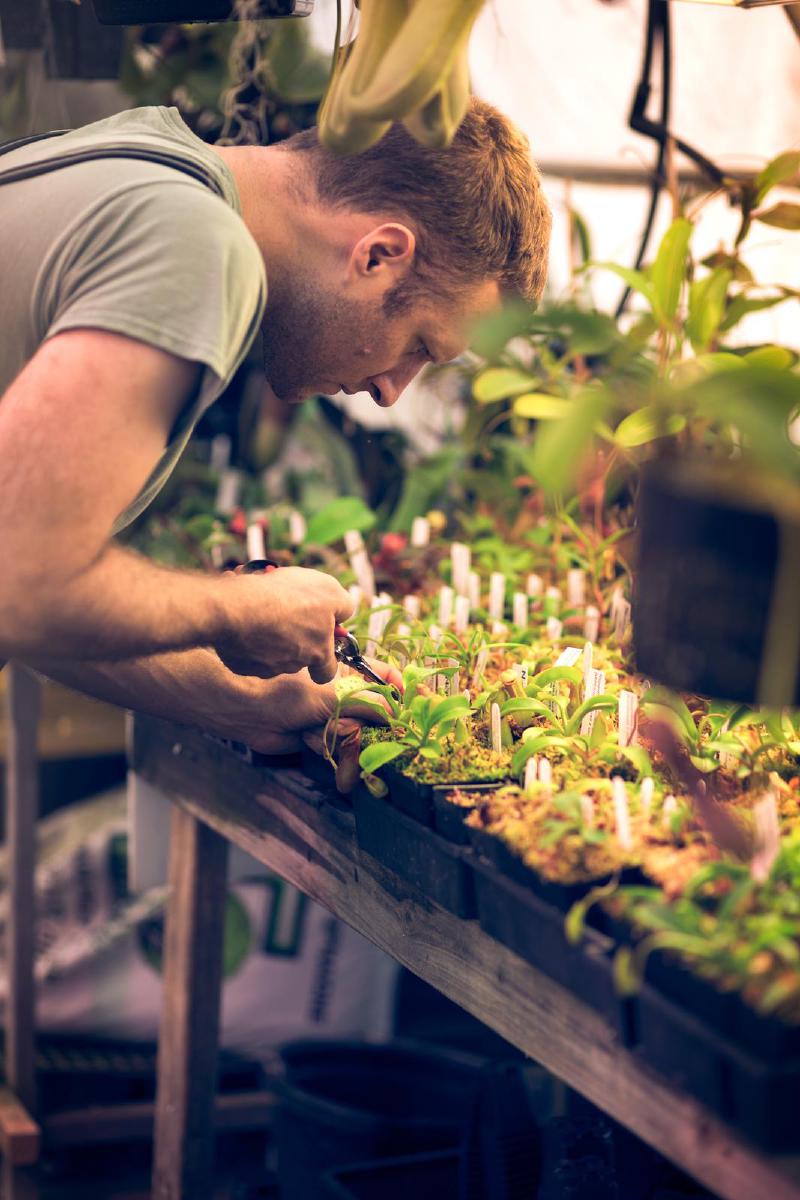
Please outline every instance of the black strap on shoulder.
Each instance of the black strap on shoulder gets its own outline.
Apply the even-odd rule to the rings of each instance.
[[[0,184],[20,181],[64,167],[88,161],[110,158],[136,159],[153,162],[182,172],[208,187],[224,199],[224,192],[218,180],[200,164],[172,152],[153,148],[117,146],[103,147],[99,146],[85,148],[0,171]],[[24,137],[0,146],[0,156],[27,145],[71,132],[70,130],[57,130],[51,132]]]

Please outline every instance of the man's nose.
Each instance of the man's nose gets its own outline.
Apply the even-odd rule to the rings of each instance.
[[[424,364],[420,362],[402,364],[389,371],[371,377],[370,382],[379,391],[379,397],[375,399],[381,407],[388,408],[394,405],[410,382],[419,372]]]

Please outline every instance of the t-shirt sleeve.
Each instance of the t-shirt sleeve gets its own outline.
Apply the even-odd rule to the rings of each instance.
[[[42,271],[34,300],[36,320],[43,340],[67,329],[91,327],[125,334],[208,367],[217,378],[213,391],[218,393],[242,361],[258,329],[266,301],[266,281],[263,260],[255,242],[236,211],[205,187],[180,178],[145,181],[120,188],[83,212],[80,223],[60,237]]]

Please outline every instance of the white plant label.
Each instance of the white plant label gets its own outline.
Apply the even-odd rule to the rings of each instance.
[[[492,750],[498,755],[502,750],[502,731],[500,707],[497,703],[493,703],[491,707],[491,728]]]
[[[664,799],[662,807],[662,822],[665,827],[668,827],[674,814],[678,811],[678,806],[677,801],[674,795],[668,794]]]
[[[454,627],[456,633],[464,633],[468,630],[470,618],[470,601],[468,597],[464,595],[460,595],[455,598]]]
[[[634,741],[638,708],[638,699],[635,693],[629,690],[624,689],[619,692],[618,707],[618,742],[621,747],[630,746]]]
[[[421,610],[421,601],[419,596],[411,594],[404,596],[402,603],[403,608],[407,615],[413,619],[419,619]]]
[[[468,580],[467,592],[469,599],[470,608],[473,612],[479,610],[481,606],[481,581],[479,573],[475,571],[469,571]]]
[[[552,765],[548,759],[542,757],[539,761],[538,776],[540,784],[546,789],[550,790],[552,786]]]
[[[524,662],[513,665],[513,669],[523,688],[527,688],[529,677],[529,664]]]
[[[381,597],[372,597],[372,609],[368,621],[366,654],[373,657],[376,653],[377,645],[382,639],[390,614],[382,609],[383,602]]]
[[[298,510],[292,510],[289,515],[289,537],[290,543],[294,546],[300,545],[305,539],[307,531],[307,525],[304,517]]]
[[[507,637],[508,633],[508,627],[506,623],[500,620],[495,620],[492,625],[491,631],[492,635],[503,639]]]
[[[455,595],[454,589],[448,585],[444,585],[440,588],[439,599],[439,624],[446,629],[450,625],[452,620]]]
[[[530,573],[527,577],[526,588],[528,596],[532,598],[539,597],[543,593],[544,585],[542,577],[534,573]]]
[[[623,849],[628,850],[632,848],[632,839],[629,807],[625,782],[621,777],[615,776],[612,780],[612,794],[614,807],[617,838]]]
[[[524,790],[529,793],[534,790],[534,785],[538,779],[538,756],[535,755],[528,759],[525,765],[524,778]]]
[[[247,554],[248,560],[258,560],[266,558],[266,541],[264,529],[259,523],[253,523],[247,526],[246,536]]]
[[[471,687],[476,691],[479,687],[488,663],[489,655],[489,649],[485,646],[480,649],[476,658],[475,665],[471,679]]]
[[[231,451],[231,438],[226,434],[218,434],[212,439],[210,449],[210,466],[211,470],[217,473],[221,473],[227,469],[230,463]]]
[[[417,517],[413,519],[411,534],[411,546],[417,548],[421,548],[430,544],[430,523],[426,517]]]
[[[457,595],[468,595],[469,579],[471,568],[471,551],[469,546],[455,541],[451,546],[451,565],[452,585]]]
[[[584,827],[589,828],[594,825],[595,813],[595,808],[593,798],[587,794],[581,794],[580,801],[581,816]]]
[[[581,568],[570,568],[567,573],[567,601],[569,606],[573,608],[581,607],[585,604],[586,596],[586,579],[585,570]]]
[[[584,644],[583,653],[583,662],[582,666],[584,678],[584,685],[586,684],[589,674],[593,668],[593,645],[589,640]]]
[[[242,480],[241,473],[233,468],[225,468],[220,477],[214,506],[216,511],[224,515],[229,515],[234,512],[239,502]]]
[[[623,598],[618,604],[614,624],[614,633],[618,643],[623,640],[631,620],[631,603]]]
[[[344,539],[351,567],[356,578],[356,582],[362,590],[365,597],[371,601],[375,596],[375,581],[374,572],[360,532],[353,530],[345,532]]]
[[[444,667],[453,669],[453,675],[448,675],[440,676],[440,680],[444,681],[444,686],[441,690],[448,696],[457,696],[461,691],[461,685],[460,674],[458,669],[459,665],[458,659],[450,658],[444,661]]]
[[[429,626],[428,633],[429,638],[438,646],[443,636],[443,629],[437,624],[434,623]]]
[[[605,688],[605,673],[592,668],[585,680],[584,687],[584,700],[603,694]],[[586,714],[581,721],[580,732],[583,737],[591,737],[597,715],[597,709]]]
[[[758,883],[763,883],[767,880],[780,849],[780,832],[776,796],[771,790],[755,806],[753,810],[755,822],[755,838],[756,850],[750,864],[751,877]]]
[[[405,623],[400,623],[397,627],[397,636],[400,638],[406,638],[411,636],[411,627]]]
[[[559,667],[565,666],[570,667],[575,666],[581,658],[583,652],[580,648],[574,647],[565,647],[556,660],[554,666]]]
[[[515,592],[513,596],[513,625],[521,629],[526,629],[528,625],[528,612],[529,598],[525,593]]]
[[[563,626],[562,622],[556,616],[548,616],[546,624],[546,635],[549,640],[556,641],[562,636]]]
[[[504,616],[505,606],[505,592],[506,582],[504,574],[497,572],[493,572],[490,577],[489,604],[489,615],[492,620],[497,621],[502,621]]]
[[[599,636],[600,622],[600,614],[599,609],[595,606],[591,605],[586,608],[584,624],[584,637],[592,643],[596,642]]]
[[[639,799],[642,810],[648,813],[651,811],[654,794],[654,781],[651,776],[647,776],[641,782],[639,794]]]

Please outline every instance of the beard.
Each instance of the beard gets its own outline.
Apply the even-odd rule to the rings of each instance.
[[[329,384],[352,383],[353,365],[361,348],[376,344],[370,334],[377,324],[373,307],[366,303],[342,298],[339,294],[322,288],[314,279],[306,278],[298,271],[287,288],[277,295],[270,289],[262,331],[263,363],[268,382],[279,399],[286,404],[298,404],[317,392],[331,391]]]

